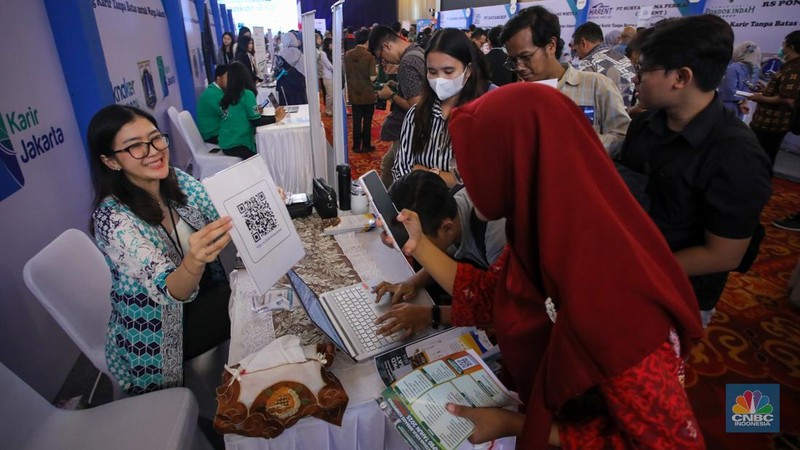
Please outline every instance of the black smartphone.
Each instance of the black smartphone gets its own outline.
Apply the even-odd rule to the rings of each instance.
[[[373,170],[363,175],[359,178],[359,183],[364,189],[375,213],[382,218],[384,225],[384,230],[393,238],[396,248],[401,250],[408,240],[409,237],[404,225],[397,220],[398,212],[389,195],[380,177],[375,170]]]
[[[278,108],[276,107],[280,106],[278,100],[273,92],[268,93],[268,97],[269,101],[273,108]]]

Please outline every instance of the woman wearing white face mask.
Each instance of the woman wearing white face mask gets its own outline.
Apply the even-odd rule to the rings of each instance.
[[[392,171],[395,180],[413,170],[428,170],[439,174],[450,188],[458,182],[450,170],[453,157],[452,146],[447,126],[447,120],[453,108],[464,104],[478,97],[490,89],[488,64],[480,50],[459,30],[445,29],[436,33],[431,40],[426,52],[426,62],[428,85],[423,87],[421,101],[409,109],[404,120],[401,133],[400,146]]]

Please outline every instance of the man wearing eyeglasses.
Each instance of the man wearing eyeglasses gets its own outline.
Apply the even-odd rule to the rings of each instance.
[[[522,80],[529,82],[557,79],[557,88],[564,94],[572,99],[583,111],[597,133],[607,152],[612,156],[616,154],[625,136],[630,120],[618,88],[610,79],[598,73],[578,71],[568,64],[562,64],[557,60],[563,49],[564,41],[560,39],[561,30],[558,17],[541,6],[532,6],[521,11],[506,23],[501,39],[509,58],[506,62],[506,69],[515,71]]]
[[[392,101],[391,112],[382,125],[380,136],[381,141],[392,141],[392,145],[383,158],[381,164],[381,172],[382,180],[387,187],[391,185],[393,178],[391,172],[399,145],[400,135],[403,121],[409,108],[420,100],[423,87],[427,80],[424,52],[419,46],[399,37],[391,28],[384,26],[379,26],[374,28],[370,34],[368,44],[369,50],[378,61],[382,60],[394,64],[399,64],[396,89],[392,89],[388,84],[381,90],[377,92],[377,98]]]
[[[753,132],[732,112],[724,108],[716,90],[731,59],[734,35],[729,24],[716,15],[698,15],[660,23],[643,39],[635,79],[641,104],[646,111],[636,116],[629,129],[618,159],[624,166],[647,177],[644,190],[649,200],[648,213],[661,231],[679,263],[689,277],[698,301],[704,326],[708,324],[726,283],[729,271],[746,271],[748,264],[744,254],[757,255],[758,246],[750,247],[751,240],[759,228],[759,216],[771,193],[771,167]]]

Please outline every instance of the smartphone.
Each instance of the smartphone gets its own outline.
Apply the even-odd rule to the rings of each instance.
[[[279,107],[279,103],[276,97],[275,96],[274,92],[270,92],[268,95],[268,99],[271,105],[275,108]]]
[[[377,172],[373,170],[363,175],[359,178],[359,183],[364,189],[374,212],[382,219],[384,226],[384,230],[393,238],[395,247],[401,250],[408,240],[409,237],[404,225],[397,220],[398,212]]]

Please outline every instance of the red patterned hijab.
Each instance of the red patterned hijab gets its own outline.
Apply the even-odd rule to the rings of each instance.
[[[518,83],[497,89],[453,111],[449,126],[459,170],[477,209],[491,220],[506,217],[509,255],[494,301],[494,324],[502,353],[527,409],[525,431],[518,448],[543,448],[546,444],[553,415],[568,400],[637,364],[667,340],[670,327],[679,333],[684,354],[702,334],[697,303],[686,275],[681,270],[658,229],[635,201],[615,169],[585,116],[570,99],[551,87],[526,83]],[[545,297],[552,297],[557,310],[557,322],[551,322],[545,307]]]

